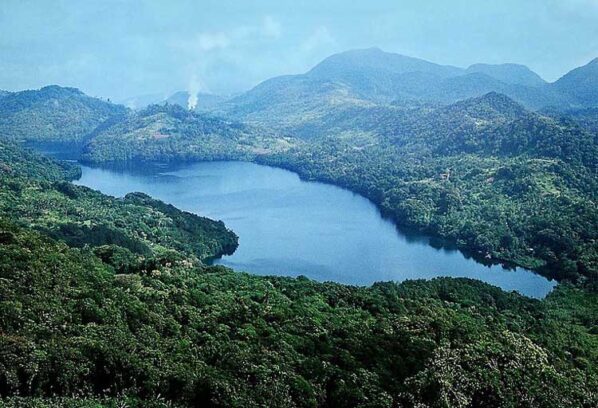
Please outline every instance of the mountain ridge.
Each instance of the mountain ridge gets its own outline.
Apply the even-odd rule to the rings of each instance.
[[[10,93],[0,99],[0,138],[8,138],[21,141],[33,141],[73,142],[80,143],[84,141],[85,137],[103,122],[116,115],[124,114],[127,110],[124,106],[88,96],[77,88],[49,85],[36,90],[28,90]]]
[[[320,111],[328,106],[341,105],[387,104],[400,99],[422,102],[448,104],[494,91],[504,94],[527,107],[535,110],[550,106],[568,107],[581,104],[598,104],[597,92],[587,90],[584,98],[582,88],[577,86],[571,91],[564,90],[568,78],[577,77],[572,82],[589,82],[598,84],[598,72],[590,68],[597,64],[591,63],[580,72],[572,71],[554,83],[548,83],[526,66],[519,64],[472,64],[468,69],[437,64],[425,60],[382,51],[377,47],[343,52],[329,56],[303,74],[274,77],[262,82],[246,92],[216,107],[214,111],[221,115],[277,127],[282,130],[293,127],[295,123],[301,124],[301,118],[296,117],[295,112],[301,111],[303,117],[321,117]]]

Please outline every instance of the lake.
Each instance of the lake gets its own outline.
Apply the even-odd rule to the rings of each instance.
[[[113,196],[123,196],[128,192],[140,191],[187,211],[222,221],[239,236],[239,247],[235,254],[213,261],[237,270],[261,275],[306,276],[317,281],[333,281],[347,284],[368,285],[378,281],[402,281],[408,279],[428,279],[440,276],[473,278],[536,298],[544,297],[556,283],[523,268],[506,269],[498,265],[488,266],[467,257],[458,250],[431,246],[429,237],[402,232],[391,222],[383,218],[377,208],[368,200],[347,190],[327,184],[303,181],[294,173],[285,170],[244,162],[204,162],[175,166],[143,166],[120,170],[82,166],[82,178],[75,183],[87,186]]]

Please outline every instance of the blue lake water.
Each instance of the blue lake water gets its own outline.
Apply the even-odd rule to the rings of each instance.
[[[172,204],[181,209],[222,221],[239,235],[239,247],[235,253],[213,262],[242,271],[263,275],[305,276],[320,281],[332,281],[349,284],[368,285],[378,281],[400,281],[408,279],[428,279],[440,276],[463,277],[478,279],[509,291],[514,290],[532,297],[544,297],[556,283],[523,268],[507,269],[499,265],[487,266],[465,256],[460,251],[432,246],[428,237],[404,233],[398,230],[393,223],[383,218],[377,208],[368,200],[349,191],[327,184],[303,181],[294,173],[285,170],[243,162],[204,162],[177,166],[131,168],[126,170],[84,167],[82,177],[76,182],[114,196],[122,196],[129,192],[140,191]]]

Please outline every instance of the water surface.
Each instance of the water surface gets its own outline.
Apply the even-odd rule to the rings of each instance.
[[[555,283],[522,268],[508,270],[499,265],[487,266],[463,255],[459,250],[431,247],[429,237],[399,232],[393,223],[381,217],[380,212],[370,201],[349,191],[327,184],[303,181],[294,173],[285,170],[243,162],[205,162],[178,166],[150,167],[138,167],[125,170],[83,167],[82,178],[76,182],[115,196],[122,196],[129,192],[140,191],[172,204],[181,209],[222,221],[239,235],[239,247],[234,254],[215,261],[238,270],[263,275],[305,276],[320,281],[332,281],[349,284],[368,285],[378,281],[398,281],[421,278],[428,279],[440,276],[463,277],[478,279],[510,291],[515,290],[531,297],[543,297],[551,290]]]

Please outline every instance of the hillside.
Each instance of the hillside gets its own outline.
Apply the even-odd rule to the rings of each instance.
[[[557,91],[568,96],[574,105],[578,108],[583,107],[587,108],[598,107],[598,57],[584,66],[575,69],[565,75],[552,85]]]
[[[439,155],[450,155],[462,153],[473,153],[496,156],[512,156],[525,155],[531,157],[553,158],[584,165],[595,170],[595,159],[598,155],[598,135],[586,131],[580,127],[529,111],[504,95],[494,93],[490,93],[481,97],[470,99],[437,109],[419,116],[414,115],[410,116],[409,130],[406,125],[395,131],[391,130],[384,135],[395,143],[407,145],[417,143],[432,149]]]
[[[449,105],[458,101],[481,96],[491,92],[501,93],[530,109],[536,110],[551,106],[564,110],[576,106],[588,107],[595,106],[593,85],[598,79],[595,62],[571,72],[553,84],[549,84],[527,67],[515,64],[475,64],[466,69],[442,65],[373,48],[361,50],[354,50],[332,55],[304,74],[278,77],[267,80],[241,95],[214,106],[213,111],[219,115],[274,128],[282,132],[308,138],[312,137],[306,129],[322,129],[327,115],[358,108],[387,105],[396,100],[409,105],[420,103]]]
[[[541,87],[547,84],[539,75],[532,71],[526,66],[518,64],[505,64],[474,64],[467,68],[466,73],[482,73],[507,84],[528,86],[531,87]]]
[[[290,169],[309,179],[321,180],[346,187],[369,198],[397,223],[449,239],[465,250],[486,258],[504,260],[540,270],[549,276],[569,279],[598,278],[598,254],[593,243],[597,238],[598,218],[595,211],[597,184],[595,159],[598,155],[598,135],[587,132],[573,123],[560,121],[528,111],[505,96],[493,93],[485,96],[434,109],[416,109],[395,115],[387,110],[380,112],[366,111],[360,122],[355,111],[353,122],[362,123],[368,118],[371,124],[368,130],[323,137],[285,152],[258,158],[262,162]]]
[[[54,86],[49,86],[36,90],[30,90],[11,93],[0,99],[0,138],[21,141],[62,142],[83,142],[88,134],[104,121],[112,117],[122,115],[126,112],[126,108],[95,98],[89,97],[77,89]]]
[[[441,79],[453,77],[462,74],[462,69],[449,66],[444,66],[418,59],[397,54],[387,53],[377,48],[349,51],[328,57],[305,74],[307,78],[343,83],[347,85],[362,98],[378,102],[389,102],[400,96],[401,82],[406,82],[407,74],[415,73],[424,74],[434,78]]]
[[[128,406],[132,407],[213,406],[219,407],[240,406],[300,407],[315,406],[438,407],[494,401],[496,406],[521,406],[533,398],[533,407],[595,406],[597,385],[596,296],[589,290],[561,284],[543,301],[533,300],[469,279],[443,279],[376,284],[369,288],[317,283],[304,278],[259,277],[199,264],[185,246],[177,247],[177,237],[185,236],[192,225],[216,223],[187,214],[137,193],[120,201],[64,182],[52,182],[62,165],[14,150],[2,159],[15,168],[40,169],[39,160],[53,168],[50,175],[19,173],[2,182],[2,203],[11,202],[0,211],[0,395],[4,407]],[[68,219],[75,223],[78,216],[94,225],[99,219],[127,237],[133,230],[142,233],[138,240],[152,248],[153,256],[137,254],[107,234],[93,234],[97,241],[85,246],[51,234]],[[194,233],[194,244],[213,236]],[[31,162],[31,166],[19,166],[13,161]],[[158,244],[170,250],[166,254],[156,249]],[[217,226],[228,240],[232,234]]]
[[[225,125],[219,118],[205,123],[206,117],[175,107],[153,107],[100,134],[89,144],[86,159],[95,162],[137,160],[198,160],[218,158],[252,160],[293,170],[306,178],[329,182],[346,187],[369,198],[397,223],[445,238],[478,257],[498,261],[506,261],[538,270],[550,277],[573,280],[598,278],[598,255],[592,242],[597,239],[598,221],[594,210],[597,188],[595,159],[598,155],[598,136],[573,123],[529,111],[503,94],[491,93],[447,106],[399,103],[391,106],[351,106],[324,114],[322,128],[303,126],[305,142],[277,137],[273,134],[260,138],[251,132],[251,127],[230,123]]]
[[[237,245],[237,237],[221,223],[183,212],[140,193],[131,193],[121,199],[109,197],[85,187],[70,184],[68,180],[78,176],[80,170],[72,165],[55,162],[51,160],[0,142],[0,218],[9,219],[13,224],[30,227],[74,247],[90,246],[123,262],[139,263],[144,260],[183,254],[188,258],[198,261],[234,251]]]
[[[153,105],[141,111],[133,113],[95,133],[87,146],[83,156],[84,161],[93,162],[138,160],[209,160],[229,158],[251,158],[260,154],[287,149],[291,143],[286,139],[275,137],[269,132],[233,121],[226,120],[203,114],[191,112],[177,105]]]

